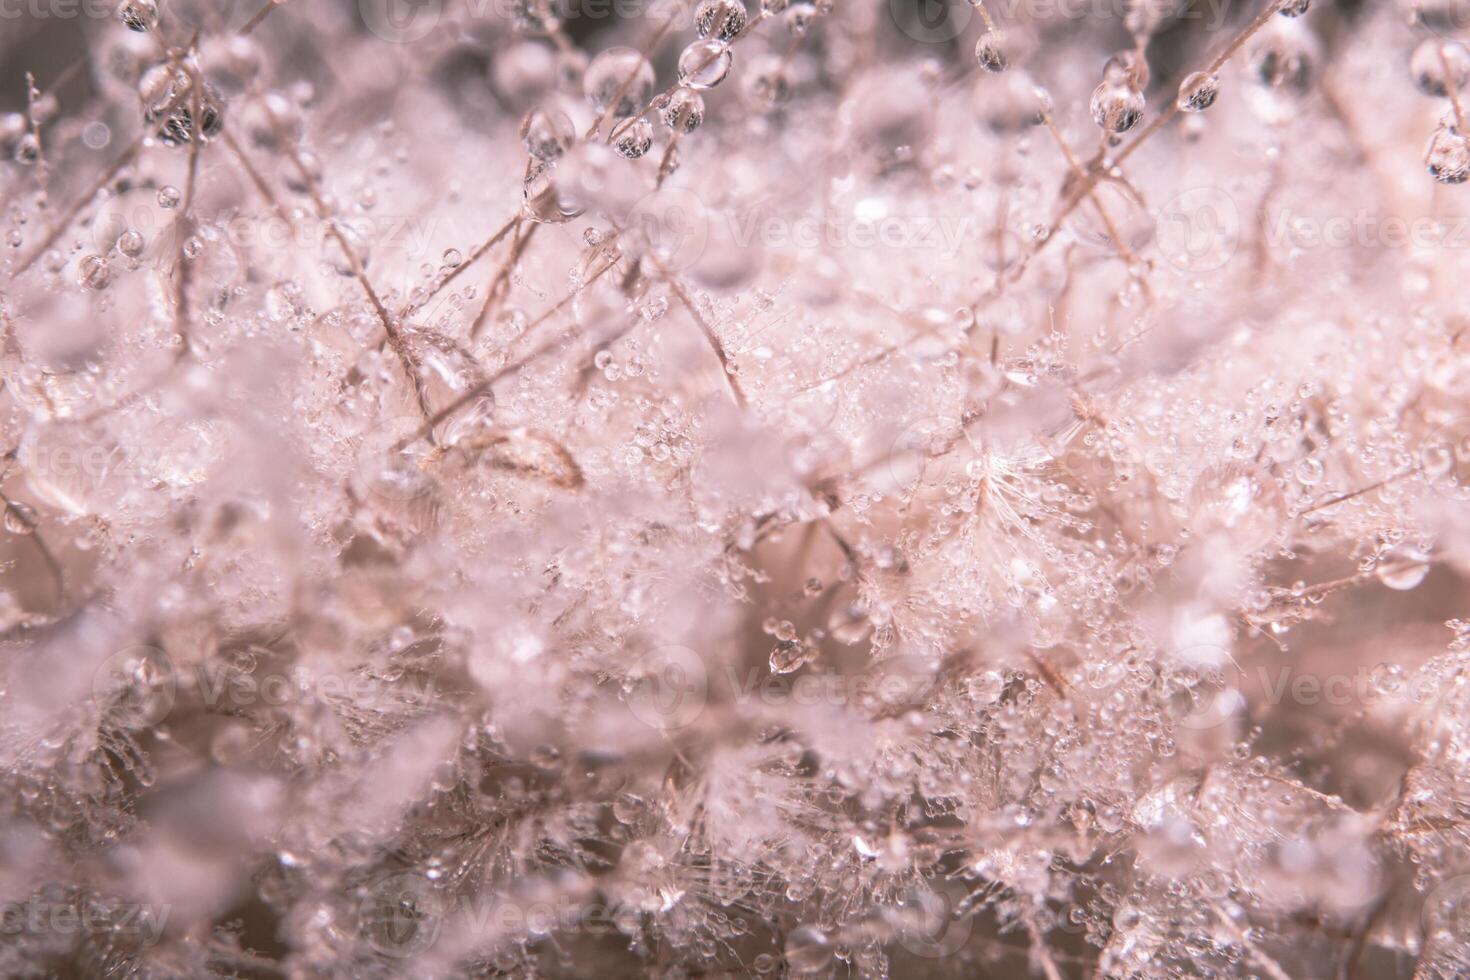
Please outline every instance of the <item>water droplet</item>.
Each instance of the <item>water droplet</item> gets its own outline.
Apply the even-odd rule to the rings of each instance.
[[[1094,122],[1106,132],[1116,134],[1123,133],[1134,127],[1141,120],[1145,107],[1145,99],[1141,92],[1123,85],[1105,82],[1095,89],[1091,101],[1091,111]]]
[[[1185,78],[1180,85],[1177,98],[1177,105],[1180,110],[1187,112],[1200,112],[1212,106],[1219,96],[1219,80],[1216,75],[1206,72],[1194,72]]]
[[[783,640],[774,647],[769,657],[769,667],[773,674],[786,674],[794,672],[812,661],[819,651],[814,645],[798,640]]]
[[[620,128],[613,145],[617,152],[626,158],[635,159],[644,156],[651,147],[653,134],[652,124],[645,118],[638,118]]]
[[[1004,71],[1008,65],[1008,57],[1002,44],[1002,38],[997,32],[988,30],[978,40],[975,49],[975,58],[980,67],[989,72],[996,73]]]
[[[640,111],[652,95],[655,83],[654,68],[643,55],[630,47],[614,47],[601,52],[590,62],[583,76],[583,92],[599,113],[611,110],[612,116],[620,118],[630,116]]]
[[[37,523],[37,517],[33,508],[23,502],[13,501],[5,505],[3,524],[6,531],[12,534],[27,535],[33,533]]]
[[[804,2],[795,2],[790,5],[783,17],[784,24],[789,32],[796,37],[803,37],[808,31],[812,23],[818,15],[817,9],[812,3]]]
[[[784,952],[788,969],[792,976],[809,976],[819,973],[832,964],[835,954],[833,945],[825,933],[813,925],[802,925],[793,930],[787,937]]]
[[[34,133],[26,132],[18,140],[14,151],[13,158],[16,162],[24,166],[33,166],[40,158],[40,145]]]
[[[691,88],[707,89],[719,84],[728,74],[733,59],[724,42],[713,40],[695,41],[687,46],[678,59],[678,70],[680,81]]]
[[[1309,94],[1314,78],[1318,55],[1318,46],[1314,36],[1298,22],[1277,19],[1259,33],[1249,49],[1247,75],[1251,83],[1246,90],[1247,98],[1256,114],[1268,122],[1278,123],[1287,121],[1295,117],[1305,96]]]
[[[106,259],[99,255],[94,254],[83,257],[78,266],[78,282],[84,288],[100,291],[107,288],[113,280],[113,272]]]
[[[172,209],[178,206],[181,201],[182,197],[178,188],[171,185],[166,185],[157,191],[157,201],[160,207],[167,209]]]
[[[137,32],[145,32],[151,29],[157,24],[158,12],[156,4],[151,0],[122,0],[117,9],[118,19],[130,30]]]
[[[791,95],[791,81],[783,59],[775,55],[768,54],[759,56],[751,61],[742,82],[742,92],[748,105],[757,113],[770,113],[785,103]]]
[[[1300,17],[1306,13],[1310,6],[1310,0],[1280,0],[1280,5],[1278,11],[1283,17],[1292,18]]]
[[[1414,549],[1402,548],[1382,557],[1376,566],[1375,573],[1380,582],[1389,588],[1399,591],[1406,591],[1414,589],[1427,577],[1431,566],[1427,555]]]
[[[1375,691],[1382,695],[1390,694],[1399,689],[1403,682],[1405,672],[1399,665],[1386,662],[1381,662],[1374,667],[1370,674],[1370,680]]]
[[[1414,84],[1422,93],[1438,97],[1446,97],[1451,90],[1460,91],[1470,76],[1470,53],[1460,44],[1439,39],[1423,41],[1413,52],[1410,62],[1410,74]]]
[[[1005,687],[1005,678],[999,671],[988,670],[967,679],[966,686],[969,694],[977,702],[983,705],[993,703],[999,698]]]
[[[702,0],[696,10],[694,21],[696,32],[700,38],[713,37],[722,41],[733,40],[745,27],[748,19],[746,9],[741,0]]]
[[[1314,457],[1308,457],[1299,462],[1295,471],[1296,479],[1304,486],[1314,486],[1321,482],[1325,471],[1324,464],[1318,459]]]
[[[660,108],[661,119],[668,128],[689,133],[697,129],[703,121],[705,110],[703,98],[697,92],[687,88],[678,88],[662,104]]]
[[[116,244],[120,253],[129,258],[137,258],[144,251],[146,244],[144,237],[140,232],[131,229],[122,233],[117,240]]]
[[[1428,171],[1437,182],[1448,184],[1460,184],[1470,178],[1470,140],[1454,126],[1448,123],[1442,123],[1431,137],[1425,160]]]
[[[537,160],[548,161],[560,158],[575,139],[575,132],[572,121],[563,111],[536,108],[529,111],[523,119],[520,131],[520,138],[528,153]]]

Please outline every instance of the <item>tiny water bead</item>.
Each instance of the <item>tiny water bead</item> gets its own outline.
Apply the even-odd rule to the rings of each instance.
[[[1309,9],[1311,0],[1278,0],[1278,11],[1283,17],[1290,18],[1302,17]]]
[[[182,197],[181,193],[178,188],[172,185],[165,185],[158,190],[157,195],[157,201],[160,207],[167,209],[174,209],[181,203]]]
[[[709,89],[719,84],[728,75],[732,62],[732,56],[724,42],[714,40],[695,41],[684,49],[678,60],[678,71],[680,80],[684,85],[697,89]]]
[[[695,12],[694,21],[696,32],[700,38],[708,38],[712,36],[717,40],[730,41],[742,32],[746,26],[748,15],[742,0],[702,0]]]
[[[520,131],[521,140],[527,151],[534,158],[541,161],[550,161],[561,157],[576,138],[573,123],[565,113],[555,109],[535,108],[528,112],[523,119]]]
[[[1145,99],[1143,93],[1125,85],[1105,81],[1095,89],[1091,101],[1091,111],[1094,122],[1107,133],[1120,134],[1132,129],[1141,119],[1145,110]]]
[[[1187,112],[1201,112],[1211,107],[1218,99],[1220,82],[1217,75],[1201,71],[1192,73],[1181,82],[1178,93],[1177,105],[1180,110]]]
[[[1470,140],[1451,123],[1445,122],[1440,124],[1432,136],[1427,149],[1425,160],[1428,171],[1435,180],[1444,184],[1462,184],[1470,177]]]
[[[996,73],[1002,72],[1007,68],[1009,61],[1000,35],[996,31],[987,30],[977,41],[975,49],[975,56],[977,64],[987,72]]]
[[[1470,54],[1462,44],[1438,39],[1425,40],[1415,48],[1410,61],[1410,74],[1414,84],[1422,93],[1437,97],[1447,97],[1451,91],[1458,92],[1463,89],[1470,74]]]
[[[705,109],[704,100],[697,92],[687,88],[678,88],[660,104],[660,116],[664,124],[670,129],[687,133],[695,131],[704,120]]]
[[[614,117],[621,118],[637,114],[647,103],[654,92],[655,76],[653,67],[641,53],[629,47],[614,47],[599,53],[589,64],[583,76],[583,89],[585,95],[598,112],[610,112]]]

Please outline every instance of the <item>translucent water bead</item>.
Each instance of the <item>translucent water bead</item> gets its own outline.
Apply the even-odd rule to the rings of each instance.
[[[1470,53],[1460,44],[1439,39],[1423,41],[1415,50],[1410,59],[1410,74],[1414,84],[1423,93],[1437,97],[1445,97],[1452,91],[1461,91],[1470,75]]]
[[[991,73],[997,73],[1005,70],[1009,63],[1001,38],[997,32],[988,30],[978,39],[975,50],[975,58],[980,67]]]
[[[1105,81],[1096,88],[1091,99],[1091,111],[1094,122],[1107,133],[1120,134],[1133,128],[1141,120],[1145,107],[1145,98],[1141,92],[1126,85]]]
[[[703,98],[696,92],[687,88],[679,88],[663,100],[659,108],[661,120],[670,129],[687,133],[692,132],[700,126],[704,119],[705,109]]]
[[[728,41],[740,34],[747,24],[748,16],[744,4],[739,0],[703,0],[696,9],[694,21],[697,34],[701,38],[713,37],[719,40]]]
[[[620,129],[614,143],[615,150],[621,155],[630,159],[636,159],[646,154],[651,147],[653,134],[652,125],[646,118],[638,118]]]
[[[723,81],[731,67],[732,57],[723,42],[715,40],[694,41],[684,49],[677,62],[680,81],[691,88],[700,89],[709,89]]]
[[[655,84],[654,68],[641,53],[629,47],[614,47],[599,53],[588,66],[583,77],[583,93],[599,112],[610,111],[614,117],[624,117],[637,114],[652,96]]]
[[[751,61],[742,82],[742,91],[748,105],[756,112],[769,113],[777,109],[789,99],[791,92],[791,80],[784,61],[780,56],[772,54],[762,54]]]
[[[118,19],[130,30],[137,32],[145,32],[151,29],[157,24],[158,16],[158,9],[153,0],[122,0],[117,9]]]
[[[1425,160],[1428,170],[1436,181],[1447,184],[1460,184],[1470,178],[1470,140],[1451,123],[1443,122],[1436,130],[1429,143]]]
[[[565,113],[552,109],[536,108],[527,113],[523,120],[520,131],[520,137],[528,153],[537,160],[549,161],[560,157],[576,138],[572,121]]]
[[[1180,110],[1187,112],[1201,112],[1212,106],[1218,98],[1220,82],[1217,76],[1207,72],[1195,72],[1186,77],[1180,84],[1177,100],[1177,105]]]

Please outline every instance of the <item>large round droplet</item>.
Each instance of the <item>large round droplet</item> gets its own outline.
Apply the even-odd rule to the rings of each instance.
[[[583,92],[598,112],[609,112],[617,118],[634,115],[644,107],[652,95],[655,83],[654,69],[641,53],[629,47],[614,47],[599,53],[588,66],[583,77]]]
[[[1401,547],[1381,558],[1375,568],[1375,573],[1380,582],[1389,588],[1399,591],[1407,591],[1415,588],[1428,576],[1431,566],[1428,556],[1423,552],[1413,548]]]
[[[1142,92],[1122,84],[1104,82],[1095,89],[1091,101],[1091,111],[1094,122],[1107,133],[1120,134],[1133,128],[1141,119],[1145,108],[1145,100]]]
[[[1439,39],[1423,41],[1415,50],[1410,60],[1410,73],[1415,86],[1423,93],[1438,97],[1447,97],[1451,91],[1460,92],[1470,75],[1470,53],[1460,44]]]
[[[697,33],[700,38],[713,38],[727,42],[739,35],[746,25],[748,19],[745,7],[741,0],[703,0],[696,10],[694,22]]]
[[[565,113],[552,109],[536,108],[527,113],[522,122],[520,137],[528,153],[537,160],[547,161],[561,157],[576,137],[572,121]]]
[[[731,68],[732,58],[724,43],[715,39],[693,42],[685,48],[678,59],[678,70],[680,81],[691,88],[708,90],[723,81]]]
[[[835,952],[832,942],[823,931],[812,925],[801,925],[788,934],[784,952],[789,973],[793,976],[812,976],[828,968],[834,960]]]

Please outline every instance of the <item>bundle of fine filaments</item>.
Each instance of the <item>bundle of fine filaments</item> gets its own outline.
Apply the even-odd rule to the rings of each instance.
[[[1470,975],[1470,193],[1470,7],[1457,0],[790,0],[26,0],[0,7],[0,972],[18,978],[759,977],[1447,979]]]

